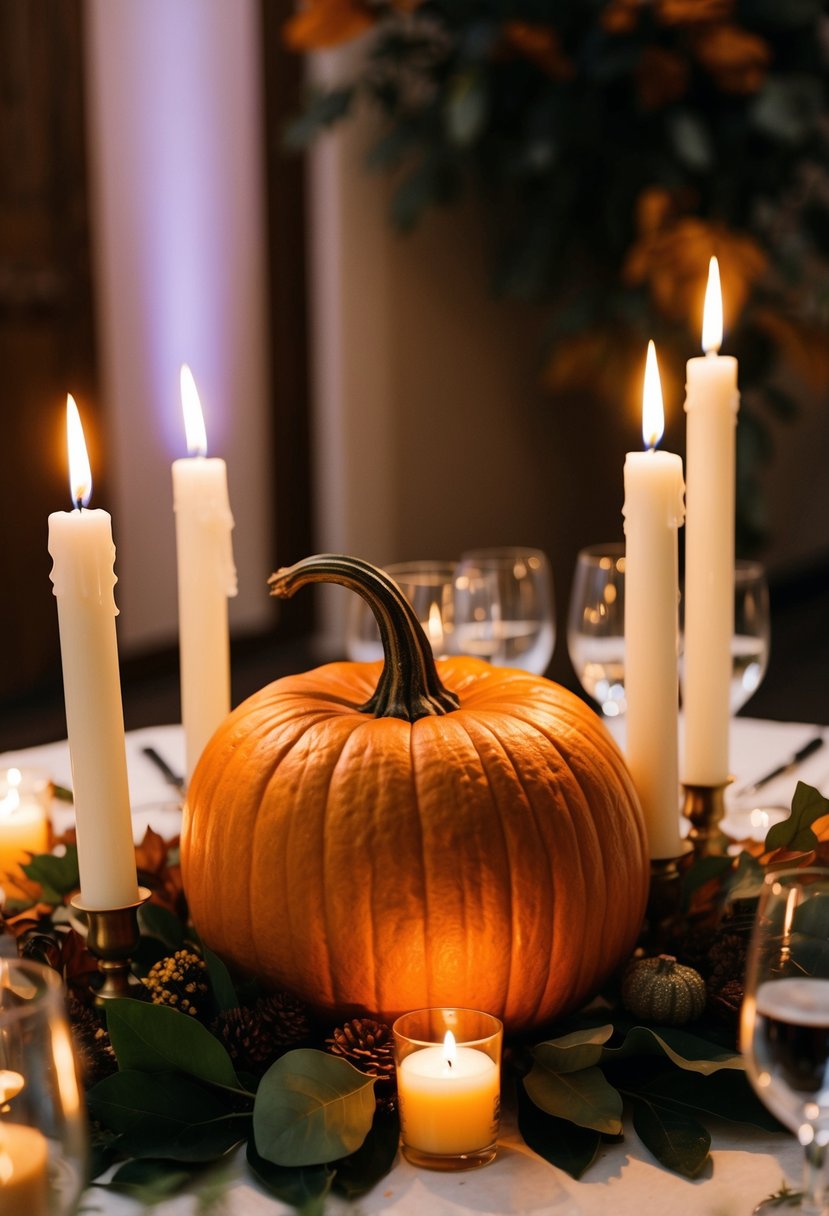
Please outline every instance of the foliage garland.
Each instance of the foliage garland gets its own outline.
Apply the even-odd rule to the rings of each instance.
[[[772,420],[789,418],[804,384],[823,394],[829,387],[826,335],[829,321],[829,25],[825,0],[484,0],[302,0],[284,28],[285,44],[300,54],[336,47],[370,33],[357,68],[350,59],[344,84],[310,91],[286,135],[288,146],[303,147],[366,100],[381,114],[381,132],[367,158],[371,167],[394,174],[391,217],[399,229],[411,229],[432,206],[453,201],[473,181],[486,201],[494,252],[493,282],[500,294],[542,302],[548,321],[544,382],[555,397],[618,403],[618,385],[637,383],[642,354],[651,336],[677,371],[699,346],[699,328],[708,258],[719,255],[726,292],[727,350],[739,357],[743,398],[738,431],[738,542],[743,550],[757,547],[767,532],[760,476],[772,453]]]
[[[77,852],[70,838],[61,855],[37,855],[24,867],[35,902],[6,907],[0,915],[0,929],[15,936],[20,954],[46,962],[63,973],[68,989],[70,1019],[87,1064],[87,1101],[95,1135],[91,1179],[152,1203],[187,1186],[200,1186],[205,1200],[222,1184],[216,1165],[243,1144],[250,1173],[272,1194],[303,1213],[321,1212],[332,1188],[352,1200],[367,1192],[391,1169],[398,1150],[399,1122],[386,1071],[359,1066],[323,1047],[337,1041],[328,1028],[310,1027],[301,1017],[251,1072],[243,1052],[234,1060],[220,1028],[224,1019],[263,1000],[254,984],[234,981],[220,959],[202,945],[188,923],[178,868],[177,841],[166,843],[150,830],[136,852],[140,879],[153,890],[153,900],[141,911],[141,944],[134,961],[137,999],[109,1001],[103,1023],[92,1017],[95,964],[71,922],[69,902],[78,885]],[[577,1179],[590,1167],[605,1141],[621,1138],[625,1110],[644,1146],[665,1168],[696,1178],[708,1159],[711,1137],[705,1122],[711,1116],[781,1130],[751,1092],[735,1042],[735,1021],[724,1024],[713,1003],[690,1028],[645,1024],[628,1015],[611,989],[584,1012],[557,1025],[543,1043],[508,1045],[505,1082],[514,1086],[518,1128],[528,1147]],[[725,909],[750,908],[768,871],[783,867],[829,863],[829,799],[800,782],[789,819],[771,829],[764,843],[745,846],[739,856],[698,861],[685,873],[685,920],[673,946],[679,955],[696,954],[717,935]],[[170,997],[177,981],[188,1000]],[[338,1040],[347,1047],[354,1037],[350,1032]]]

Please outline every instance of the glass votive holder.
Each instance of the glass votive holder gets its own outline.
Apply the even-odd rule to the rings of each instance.
[[[453,1008],[430,1008],[407,1013],[394,1021],[393,1032],[401,1128],[401,1145],[404,1156],[415,1165],[436,1170],[462,1170],[486,1164],[495,1158],[500,1115],[500,1068],[503,1034],[503,1024],[494,1016],[473,1010]]]
[[[52,785],[48,775],[40,770],[30,768],[8,767],[0,770],[0,886],[7,899],[25,899],[27,893],[16,883],[24,879],[20,866],[28,860],[28,855],[48,852],[50,834],[49,821],[52,793]]]

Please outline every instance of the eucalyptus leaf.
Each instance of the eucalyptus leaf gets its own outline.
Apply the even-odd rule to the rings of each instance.
[[[207,967],[208,975],[214,1000],[218,1011],[223,1013],[238,1007],[240,1002],[228,969],[220,957],[207,947],[202,947],[204,961]]]
[[[242,1087],[227,1051],[209,1031],[192,1017],[172,1008],[126,999],[115,999],[106,1003],[107,1026],[120,1069],[150,1072],[177,1072],[184,1073],[211,1084],[241,1091]]]
[[[733,858],[727,856],[713,856],[703,857],[693,862],[684,872],[682,878],[682,892],[686,907],[692,895],[700,888],[710,881],[725,877],[731,871],[733,864]]]
[[[68,845],[62,857],[51,854],[38,854],[21,867],[27,877],[43,886],[48,891],[61,897],[76,891],[79,885],[79,875],[77,849],[75,845]]]
[[[147,1206],[151,1206],[183,1189],[192,1178],[191,1171],[182,1169],[178,1162],[152,1159],[133,1159],[120,1166],[107,1183],[98,1183],[99,1186],[126,1193]]]
[[[178,1073],[127,1071],[118,1072],[102,1080],[86,1095],[90,1116],[121,1136],[118,1148],[134,1157],[146,1157],[194,1162],[215,1160],[250,1134],[250,1112],[234,1110],[229,1099]]]
[[[522,1081],[528,1095],[537,1106],[548,1114],[596,1131],[609,1134],[619,1134],[622,1129],[622,1098],[618,1091],[610,1085],[599,1067],[587,1067],[576,1073],[558,1074],[536,1063]]]
[[[697,1178],[707,1160],[710,1147],[710,1134],[699,1122],[690,1115],[678,1112],[644,1099],[634,1098],[632,1104],[634,1129],[643,1143],[665,1167],[688,1178]]]
[[[782,848],[795,852],[800,851],[809,851],[817,845],[817,839],[811,828],[812,823],[829,814],[829,801],[816,789],[799,780],[795,789],[790,816],[783,822],[772,826],[766,836],[765,848],[770,851]]]
[[[727,1048],[676,1028],[661,1027],[658,1033],[650,1027],[636,1026],[627,1031],[622,1045],[603,1049],[602,1063],[639,1055],[648,1056],[663,1054],[681,1069],[691,1071],[706,1076],[721,1070],[745,1071],[742,1056]]]
[[[713,1116],[733,1122],[748,1124],[772,1132],[785,1130],[757,1098],[745,1075],[736,1077],[732,1072],[725,1070],[706,1077],[687,1071],[678,1072],[674,1069],[666,1069],[646,1080],[640,1087],[634,1087],[641,1096],[652,1098],[662,1104],[690,1113]]]
[[[183,946],[185,939],[184,927],[180,919],[168,909],[156,904],[148,903],[138,909],[138,918],[141,935],[157,939],[172,951],[178,950]]]
[[[580,1127],[565,1119],[555,1117],[540,1109],[529,1097],[523,1087],[518,1086],[518,1128],[525,1142],[530,1149],[552,1164],[564,1170],[573,1178],[579,1179],[594,1161],[601,1143],[601,1134],[593,1129]]]
[[[283,1166],[312,1165],[330,1162],[354,1152],[361,1146],[371,1126],[375,1109],[374,1080],[345,1061],[325,1052],[309,1049],[297,1049],[284,1054],[266,1072],[259,1085],[254,1105],[253,1125],[257,1152],[268,1160]]]
[[[371,1129],[359,1149],[348,1157],[334,1163],[336,1171],[334,1190],[353,1201],[369,1191],[378,1181],[389,1173],[397,1156],[400,1136],[400,1122],[396,1111],[388,1111],[378,1108],[375,1114]]]
[[[257,1179],[274,1197],[292,1206],[303,1216],[323,1216],[325,1201],[335,1176],[334,1171],[325,1165],[307,1166],[280,1166],[264,1158],[257,1152],[254,1142],[250,1140],[247,1146],[247,1160],[251,1171]]]
[[[763,866],[749,853],[744,851],[738,857],[737,866],[728,888],[729,899],[734,902],[741,900],[756,900],[762,891],[766,872]]]
[[[608,1024],[602,1026],[577,1030],[553,1040],[545,1041],[535,1046],[532,1053],[535,1059],[546,1068],[557,1073],[571,1073],[595,1065],[601,1060],[603,1046],[613,1034],[613,1026]]]

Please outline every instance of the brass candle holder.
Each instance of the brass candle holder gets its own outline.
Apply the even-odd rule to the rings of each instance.
[[[639,941],[639,947],[649,954],[669,951],[681,927],[682,913],[682,875],[685,864],[691,854],[692,846],[686,840],[679,855],[673,857],[652,859],[649,893],[643,926]]]
[[[726,811],[724,795],[725,790],[732,779],[730,778],[725,782],[715,785],[700,785],[683,783],[684,796],[683,815],[690,821],[688,840],[692,843],[695,858],[726,855],[730,841],[720,825]]]
[[[96,1004],[103,1005],[108,999],[130,997],[132,985],[130,966],[131,958],[139,943],[138,910],[151,898],[151,891],[144,887],[138,887],[138,898],[134,903],[114,909],[97,909],[86,906],[78,895],[71,900],[72,907],[85,915],[87,922],[87,945],[90,951],[98,960],[98,969],[102,977],[102,982],[95,995]]]

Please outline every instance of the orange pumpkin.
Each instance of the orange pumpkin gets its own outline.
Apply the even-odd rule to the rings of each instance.
[[[358,560],[323,554],[271,576],[272,593],[286,598],[307,582],[337,581],[363,594],[376,613],[384,645],[385,663],[334,663],[274,682],[241,704],[215,732],[196,767],[187,796],[182,842],[183,876],[194,922],[205,942],[231,965],[274,987],[287,988],[331,1019],[370,1013],[387,1021],[407,1009],[458,1004],[494,1013],[513,1031],[541,1025],[588,999],[634,947],[645,908],[649,870],[643,817],[623,758],[598,717],[575,696],[547,679],[464,657],[436,662],[411,607],[389,576]]]

